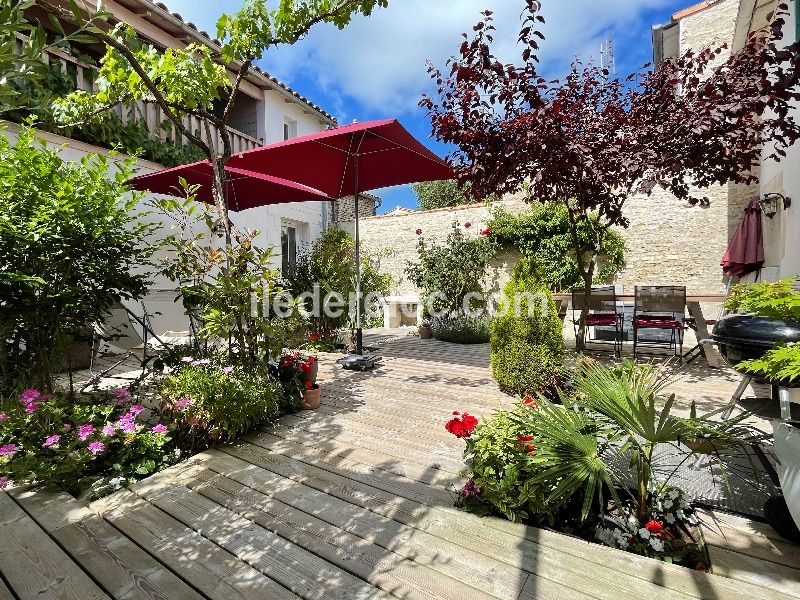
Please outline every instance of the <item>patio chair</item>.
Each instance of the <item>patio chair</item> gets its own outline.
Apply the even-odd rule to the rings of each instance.
[[[109,314],[105,321],[95,325],[89,367],[91,378],[81,391],[97,385],[103,377],[132,381],[139,381],[144,377],[147,365],[165,351],[184,340],[185,336],[174,335],[181,332],[167,332],[170,336],[158,336],[154,332],[144,303],[140,303],[142,315],[137,315],[119,302],[109,309]],[[141,375],[135,377],[108,374],[130,358],[134,358],[142,369]],[[103,354],[114,356],[116,360],[112,365],[96,372],[95,368],[98,356]],[[115,352],[116,349],[122,350],[122,354]]]
[[[645,344],[651,346],[663,346],[664,342],[659,340],[651,341],[639,340],[639,334],[641,330],[668,330],[670,334],[667,347],[672,350],[676,356],[683,358],[684,319],[686,307],[686,286],[635,286],[635,301],[633,321],[633,356],[636,357],[639,345]]]
[[[592,286],[588,303],[589,313],[586,317],[586,328],[584,332],[584,342],[604,342],[596,337],[592,337],[592,329],[596,327],[614,327],[613,350],[615,356],[620,356],[622,348],[624,316],[618,309],[615,285]],[[572,291],[572,300],[573,322],[576,338],[579,330],[580,313],[585,305],[585,289],[577,289]]]

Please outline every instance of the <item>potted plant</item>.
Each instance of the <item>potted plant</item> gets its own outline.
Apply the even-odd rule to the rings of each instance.
[[[429,319],[424,319],[418,327],[419,336],[421,340],[432,339],[432,331]]]
[[[319,384],[307,379],[305,384],[305,388],[302,393],[302,397],[301,408],[305,410],[313,410],[319,408],[321,399],[321,390]]]

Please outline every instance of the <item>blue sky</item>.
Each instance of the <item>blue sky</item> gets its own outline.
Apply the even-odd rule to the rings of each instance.
[[[429,58],[439,67],[458,49],[461,33],[470,29],[484,9],[494,10],[497,29],[495,51],[503,61],[517,61],[516,37],[519,29],[519,16],[524,4],[521,0],[389,0],[389,7],[375,12],[370,18],[357,17],[344,31],[325,25],[319,26],[294,46],[270,49],[258,65],[336,116],[340,123],[385,118],[397,118],[415,135],[441,156],[447,155],[448,149],[430,138],[430,123],[417,104],[422,93],[432,89],[424,61]],[[626,74],[651,60],[651,25],[669,22],[671,14],[692,4],[694,0],[543,0],[542,13],[548,21],[542,29],[546,36],[540,55],[543,72],[549,77],[561,76],[575,56],[598,59],[601,40],[611,36],[614,40],[618,72]],[[218,0],[212,3],[193,0],[164,0],[170,9],[214,35],[218,16],[223,12],[235,12],[241,5],[241,0]],[[399,206],[416,207],[416,200],[407,185],[375,192],[383,198],[382,213]]]

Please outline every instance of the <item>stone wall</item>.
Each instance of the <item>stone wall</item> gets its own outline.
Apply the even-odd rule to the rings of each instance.
[[[408,262],[416,260],[416,247],[418,240],[416,230],[420,229],[424,238],[437,242],[444,241],[454,222],[461,224],[470,223],[469,234],[477,236],[490,220],[490,210],[484,203],[464,206],[413,212],[409,214],[381,215],[360,219],[360,232],[363,249],[376,255],[385,255],[381,260],[381,270],[392,275],[396,279],[391,295],[416,295],[419,291],[407,279],[404,272]],[[497,289],[507,280],[509,268],[513,266],[516,258],[507,256],[500,256],[492,265],[487,276],[487,289]],[[514,198],[497,203],[510,211],[517,212],[525,209],[524,203]],[[339,223],[340,228],[354,234],[353,221]]]
[[[354,196],[349,196],[332,202],[333,207],[332,218],[334,222],[343,222],[352,221],[355,216],[355,207]],[[365,217],[374,216],[376,212],[376,207],[379,203],[381,199],[369,194],[363,194],[359,196],[359,217]]]

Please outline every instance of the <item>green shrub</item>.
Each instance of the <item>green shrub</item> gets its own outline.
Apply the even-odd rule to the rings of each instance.
[[[498,411],[488,420],[478,424],[467,441],[465,456],[469,461],[470,479],[457,500],[457,506],[479,515],[500,514],[512,521],[524,521],[554,514],[558,504],[545,502],[552,488],[543,486],[535,480],[536,466],[531,460],[535,453],[531,432],[526,430],[522,422],[522,413],[532,409],[521,403],[513,413]]]
[[[30,482],[61,487],[75,494],[92,478],[107,477],[116,479],[115,488],[169,465],[177,459],[177,453],[165,451],[170,439],[167,425],[159,424],[152,427],[134,421],[144,407],[132,403],[127,389],[119,388],[113,391],[100,392],[90,395],[71,395],[60,392],[53,395],[30,389],[23,391],[18,398],[9,398],[0,403],[0,487],[4,487],[8,479],[19,483]]]
[[[232,441],[293,408],[299,403],[299,397],[292,400],[295,406],[288,406],[282,388],[265,366],[249,365],[245,368],[238,366],[225,366],[218,361],[207,358],[195,359],[187,356],[183,366],[164,379],[160,387],[162,401],[158,411],[165,420],[174,421],[173,438],[178,448],[192,454],[221,443]]]
[[[562,332],[563,325],[549,291],[540,283],[533,264],[524,258],[515,267],[510,281],[504,289],[503,298],[491,328],[491,365],[495,379],[502,388],[515,393],[528,394],[539,392],[547,394],[552,392],[564,375],[564,358],[565,350]]]
[[[142,194],[129,192],[125,182],[133,174],[131,162],[111,163],[106,157],[88,156],[80,161],[64,162],[58,151],[46,147],[31,128],[22,128],[15,143],[0,134],[0,196],[4,200],[0,217],[0,339],[1,393],[10,394],[13,390],[33,386],[51,392],[53,374],[61,367],[64,351],[74,337],[103,319],[110,308],[122,299],[140,298],[146,293],[149,276],[147,267],[155,247],[149,238],[155,227],[133,211]]]
[[[452,317],[446,317],[439,319],[434,319],[431,324],[432,334],[435,339],[442,341],[461,344],[477,344],[488,343],[490,339],[491,318],[486,314],[478,316],[459,315]]]
[[[750,312],[769,318],[793,322],[800,322],[800,292],[795,286],[798,280],[794,278],[788,278],[774,282],[760,282],[736,285],[732,289],[731,294],[725,303],[725,308],[745,313]]]
[[[355,297],[355,240],[346,232],[337,228],[328,228],[306,249],[299,253],[295,270],[285,275],[288,286],[295,297],[305,293],[310,296],[304,301],[304,309],[312,311],[316,285],[321,305],[332,294],[341,294],[343,302],[339,314],[326,314],[322,306],[318,306],[318,313],[309,317],[313,336],[313,347],[320,351],[333,350],[336,337],[336,331],[343,328],[355,329],[355,302],[350,303]],[[380,254],[361,251],[361,285],[362,297],[369,300],[369,296],[385,296],[389,294],[392,282],[391,275],[380,273]],[[365,306],[362,302],[362,327],[372,327],[382,325],[382,315],[378,316],[377,306]]]

